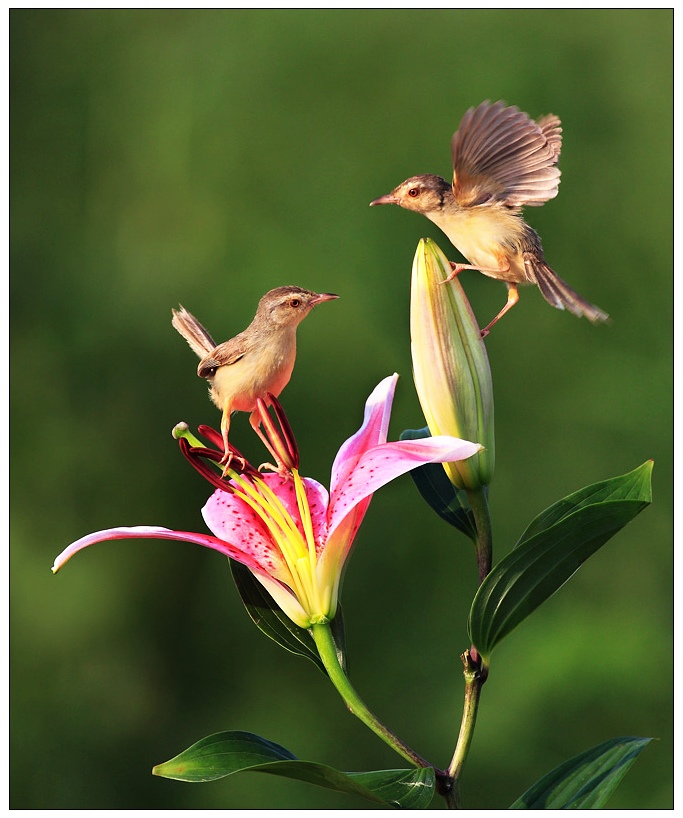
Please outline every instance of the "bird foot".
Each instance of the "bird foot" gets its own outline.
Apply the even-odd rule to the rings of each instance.
[[[238,461],[240,465],[239,466],[240,472],[247,468],[247,461],[244,457],[236,455],[229,448],[223,458],[219,461],[219,465],[223,466],[222,476],[223,478],[227,477],[233,461]]]
[[[495,274],[503,274],[509,271],[509,265],[505,268],[489,268],[481,267],[476,265],[457,263],[450,261],[449,263],[452,269],[451,273],[440,283],[445,283],[452,280],[464,270],[475,270],[484,273],[488,273],[493,274],[496,278]]]
[[[258,472],[269,471],[277,474],[283,478],[291,477],[291,471],[283,464],[276,466],[270,463],[266,462],[258,465]]]
[[[468,269],[469,265],[460,264],[453,262],[449,262],[452,269],[450,274],[444,279],[439,283],[446,283],[454,279],[461,272],[465,269]]]

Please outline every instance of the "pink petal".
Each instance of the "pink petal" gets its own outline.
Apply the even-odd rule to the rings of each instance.
[[[466,459],[481,450],[481,445],[446,436],[440,436],[417,440],[384,443],[364,452],[358,461],[356,467],[332,493],[328,514],[328,538],[332,538],[336,529],[349,513],[355,510],[355,520],[351,535],[352,540],[367,509],[373,492],[395,478],[420,465],[432,462],[450,462]]]
[[[265,524],[252,508],[240,497],[222,490],[216,490],[209,498],[202,510],[202,514],[207,525],[213,534],[232,549],[248,558],[250,563],[238,558],[242,562],[250,567],[254,565],[264,572],[281,579],[288,576],[288,571],[284,568],[281,557]]]
[[[327,529],[327,510],[329,497],[326,488],[312,478],[302,478],[304,484],[311,517],[314,539],[319,548],[325,538]],[[280,501],[285,507],[291,518],[295,521],[300,532],[304,534],[297,501],[294,480],[288,477],[284,478],[276,474],[265,474],[264,480],[270,489],[274,491]]]
[[[333,498],[337,490],[337,486],[344,483],[355,468],[358,461],[365,451],[379,444],[386,442],[390,415],[398,375],[394,374],[380,382],[370,395],[366,403],[363,423],[361,427],[354,435],[344,442],[338,452],[332,468],[330,491]]]
[[[259,571],[263,570],[250,555],[215,537],[189,532],[176,531],[161,527],[151,526],[136,526],[134,527],[120,527],[94,532],[79,539],[66,548],[55,560],[52,571],[56,573],[71,557],[79,551],[95,543],[111,540],[140,538],[145,539],[165,539],[189,542],[213,549],[244,564],[251,569]]]
[[[208,500],[202,511],[207,526],[219,538],[248,555],[266,573],[280,580],[287,581],[290,573],[284,567],[280,553],[265,522],[239,495],[217,490]],[[304,483],[311,513],[314,538],[319,547],[324,540],[326,529],[328,495],[326,489],[314,480],[305,478]],[[294,482],[291,478],[284,478],[277,474],[265,474],[262,479],[277,497],[303,536],[303,530],[298,507]]]
[[[312,478],[303,478],[310,511],[314,538],[318,553],[322,549],[327,536],[329,495],[326,488]]]

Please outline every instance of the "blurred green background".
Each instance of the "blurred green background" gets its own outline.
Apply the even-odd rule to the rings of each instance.
[[[438,229],[418,215],[367,204],[412,173],[450,173],[450,136],[468,106],[501,98],[536,116],[553,111],[564,123],[560,197],[526,214],[543,239],[548,261],[574,288],[612,314],[612,325],[600,328],[549,307],[532,287],[487,339],[496,393],[497,471],[490,493],[497,559],[508,552],[531,518],[557,499],[587,484],[629,471],[654,457],[654,502],[495,652],[463,783],[465,807],[505,807],[541,775],[570,756],[617,735],[656,736],[609,803],[614,808],[672,807],[672,11],[320,10],[161,11],[11,10],[11,412],[12,808],[362,808],[367,802],[294,782],[249,774],[201,786],[155,779],[149,769],[208,733],[237,728],[260,733],[303,757],[353,771],[401,766],[399,759],[347,712],[328,681],[307,662],[286,653],[254,628],[238,600],[225,559],[192,545],[146,541],[110,543],[83,553],[54,578],[49,571],[56,554],[83,533],[120,524],[155,524],[204,531],[200,513],[209,487],[186,465],[169,433],[175,422],[220,423],[195,372],[196,358],[170,325],[171,308],[182,302],[222,341],[246,326],[265,290],[287,283],[341,294],[300,327],[298,365],[282,399],[300,441],[304,472],[326,483],[337,446],[360,425],[365,398],[383,376],[400,372],[390,436],[423,424],[411,378],[408,320],[410,266],[419,237],[432,235],[452,259],[458,257]],[[377,494],[359,536],[343,592],[353,681],[372,709],[419,752],[445,766],[457,735],[463,694],[459,654],[467,647],[465,620],[477,579],[471,544],[431,513],[407,476]],[[460,276],[482,326],[503,306],[505,288],[473,271]],[[258,463],[264,456],[243,415],[233,421],[233,442]]]

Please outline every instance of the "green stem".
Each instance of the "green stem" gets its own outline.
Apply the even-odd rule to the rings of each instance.
[[[331,681],[343,699],[350,711],[401,756],[416,767],[424,768],[433,766],[392,733],[368,708],[354,689],[341,667],[335,644],[329,624],[317,624],[312,626],[310,630],[317,646],[319,654]],[[442,771],[434,770],[437,774]]]
[[[463,766],[470,748],[474,732],[478,708],[482,687],[487,678],[488,668],[483,664],[474,646],[460,656],[464,665],[465,692],[462,718],[458,738],[452,759],[447,771],[445,780],[449,783],[450,787],[444,795],[448,808],[461,809],[459,790],[459,784]],[[486,491],[483,486],[477,489],[467,490],[467,495],[474,517],[477,533],[475,545],[480,586],[492,568],[492,531]]]
[[[467,497],[474,515],[477,532],[477,540],[475,545],[479,575],[479,583],[481,584],[491,570],[492,564],[492,533],[491,522],[486,492],[484,486],[477,489],[467,489]]]
[[[447,771],[449,776],[454,782],[454,791],[457,792],[460,775],[472,741],[475,725],[481,690],[486,678],[486,669],[479,664],[471,654],[470,651],[466,651],[461,658],[463,662],[465,683],[465,695],[463,713],[459,735],[453,757]]]

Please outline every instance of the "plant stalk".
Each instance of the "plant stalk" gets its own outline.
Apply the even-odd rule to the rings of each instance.
[[[474,731],[481,690],[486,678],[486,671],[472,655],[470,651],[466,651],[461,657],[464,666],[465,694],[462,720],[459,734],[453,757],[447,771],[449,777],[453,779],[455,791],[457,791],[462,769],[470,747]]]
[[[485,487],[466,490],[469,503],[473,513],[477,532],[477,539],[475,544],[480,586],[492,568],[492,529],[487,497]]]
[[[310,630],[315,641],[321,659],[331,681],[341,696],[349,710],[378,736],[401,756],[414,766],[422,768],[435,766],[422,757],[389,730],[367,707],[353,687],[341,667],[329,624],[317,624],[311,626]],[[435,773],[443,775],[443,772],[435,769]]]

